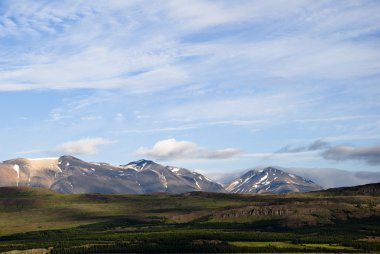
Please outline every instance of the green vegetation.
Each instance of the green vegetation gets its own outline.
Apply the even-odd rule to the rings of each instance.
[[[174,195],[164,194],[138,195],[103,195],[97,194],[67,195],[59,194],[45,190],[24,188],[0,188],[0,251],[35,249],[47,249],[52,253],[141,253],[145,252],[156,253],[202,252],[207,253],[270,252],[380,252],[380,197],[376,196],[335,195],[320,193],[277,195],[246,195],[211,193],[191,193]]]
[[[230,245],[241,247],[263,247],[270,248],[272,247],[278,249],[284,249],[282,248],[291,249],[299,249],[303,251],[318,251],[322,249],[328,251],[334,250],[341,251],[346,251],[350,252],[355,251],[359,251],[359,250],[352,247],[343,246],[339,245],[325,244],[297,244],[289,242],[229,242]]]
[[[335,250],[350,251],[355,250],[355,248],[351,247],[335,245],[331,244],[304,244],[305,246],[315,248],[322,248],[331,250]]]

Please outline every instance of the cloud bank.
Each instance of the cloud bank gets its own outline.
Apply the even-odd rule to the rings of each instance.
[[[142,147],[137,150],[137,155],[150,157],[161,160],[189,159],[227,159],[236,156],[241,153],[240,149],[232,148],[228,148],[217,150],[211,150],[203,148],[199,146],[195,143],[188,141],[178,141],[175,139],[165,139],[157,142],[152,148],[148,148]]]
[[[327,150],[322,154],[323,158],[329,160],[341,161],[352,160],[356,160],[363,161],[370,165],[380,165],[380,145],[362,147],[358,147],[347,145],[338,145]]]
[[[97,154],[98,152],[98,146],[100,145],[104,145],[113,143],[113,141],[107,139],[101,138],[97,137],[99,138],[86,138],[74,141],[70,141],[57,146],[55,150],[62,153],[66,154],[75,155],[90,155]]]
[[[330,168],[284,168],[285,171],[291,173],[299,175],[307,179],[311,179],[316,183],[326,188],[342,187],[360,185],[364,184],[380,182],[380,172],[367,172],[363,171],[355,172],[345,170]]]
[[[359,147],[350,145],[346,145],[342,144],[334,146],[327,142],[322,140],[317,140],[307,146],[292,147],[288,145],[275,152],[274,155],[279,154],[293,154],[306,152],[321,151],[319,154],[323,159],[337,161],[345,161],[350,160],[355,161],[363,161],[369,165],[380,165],[380,145],[367,146]]]

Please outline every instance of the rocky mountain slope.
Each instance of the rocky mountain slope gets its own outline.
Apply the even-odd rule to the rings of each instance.
[[[251,170],[239,177],[235,179],[224,187],[228,192],[237,193],[263,193],[267,192],[276,193],[303,192],[315,191],[323,188],[310,180],[291,174],[287,173],[283,171],[273,167],[268,167],[260,170]]]
[[[0,164],[0,186],[21,186],[40,187],[49,189],[63,193],[134,193],[138,194],[156,192],[165,192],[178,193],[194,191],[217,192],[224,192],[223,187],[200,174],[183,169],[160,165],[151,161],[143,160],[132,162],[126,165],[116,166],[105,163],[92,163],[86,162],[71,156],[63,156],[58,158],[24,159],[16,159],[5,161]]]

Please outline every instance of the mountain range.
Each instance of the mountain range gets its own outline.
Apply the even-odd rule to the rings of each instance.
[[[224,192],[224,188],[221,185],[214,182],[202,175],[182,168],[163,166],[152,161],[145,160],[141,160],[124,165],[117,166],[106,163],[94,163],[86,162],[71,156],[62,156],[58,158],[25,159],[23,158],[8,160],[0,164],[0,186],[21,186],[40,187],[49,189],[63,193],[134,193],[139,194],[157,192],[165,192],[178,193],[195,191],[216,192]]]
[[[33,159],[19,158],[5,161],[0,164],[0,186],[25,186],[46,188],[63,193],[127,193],[140,194],[157,192],[180,193],[196,191],[211,192],[254,193],[263,193],[268,192],[273,193],[306,192],[320,190],[321,186],[313,182],[314,178],[302,176],[290,171],[286,172],[277,167],[269,167],[250,170],[222,185],[210,179],[203,175],[184,168],[169,166],[164,166],[149,160],[141,160],[122,165],[113,165],[105,163],[86,162],[72,156],[63,156],[56,158],[45,158]]]

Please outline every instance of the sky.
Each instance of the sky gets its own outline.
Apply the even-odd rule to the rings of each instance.
[[[165,165],[177,165],[213,174],[228,173],[257,166],[337,168],[353,171],[362,170],[380,172],[380,1],[253,0],[245,1],[168,0],[162,1],[78,1],[32,1],[2,0],[0,7],[0,160],[22,157],[31,158],[71,155],[89,161],[123,164],[143,158],[150,159]]]

